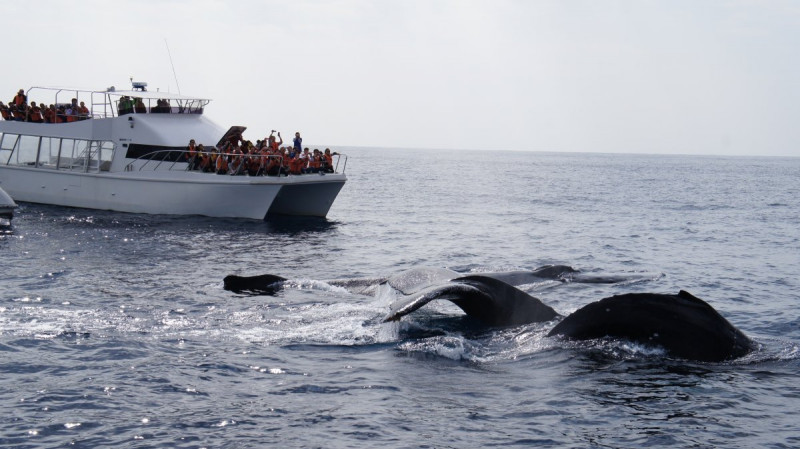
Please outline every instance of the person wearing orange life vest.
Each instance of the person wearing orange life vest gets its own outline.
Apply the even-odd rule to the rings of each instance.
[[[312,154],[309,159],[307,171],[311,173],[319,173],[322,164],[320,151],[318,149],[314,149]]]
[[[290,153],[289,156],[290,160],[289,161],[289,173],[294,175],[298,175],[303,173],[303,169],[305,168],[305,162],[302,158],[302,155],[298,152],[294,152],[294,154]]]
[[[23,103],[22,105],[18,106],[16,104],[12,104],[10,108],[10,112],[12,116],[14,121],[25,121],[26,115],[26,109],[27,105]]]
[[[41,109],[35,102],[31,102],[31,105],[28,111],[28,121],[35,123],[41,123],[44,121]]]
[[[334,172],[333,165],[332,156],[331,152],[329,148],[326,148],[323,155],[323,166],[322,168],[323,172],[332,173]]]
[[[27,102],[27,98],[25,94],[23,89],[20,89],[17,94],[13,99],[13,104],[18,107],[20,107],[21,106]]]
[[[215,166],[216,165],[212,166],[212,155],[205,151],[203,146],[201,143],[198,147],[198,151],[199,165],[198,169],[204,172],[209,172],[215,170]]]
[[[11,116],[8,108],[1,100],[0,102],[0,117],[1,115],[4,120],[11,120]]]
[[[231,175],[240,175],[244,174],[244,158],[242,150],[237,147],[235,147],[232,153],[233,153],[232,159],[229,165],[229,170]]]
[[[188,170],[195,170],[197,165],[197,149],[195,145],[195,140],[190,138],[189,144],[186,149],[186,152],[184,153],[184,157],[188,163]]]
[[[275,130],[272,130],[270,135],[267,140],[269,148],[274,151],[277,151],[279,148],[283,143],[283,141],[280,132],[277,132],[278,139],[276,140],[275,135],[274,137]]]
[[[87,106],[86,108],[85,102],[81,101],[78,110],[80,116],[80,120],[84,120],[90,118],[91,118],[89,114],[91,114]]]
[[[228,173],[228,166],[227,155],[221,152],[216,159],[216,174],[223,175]]]

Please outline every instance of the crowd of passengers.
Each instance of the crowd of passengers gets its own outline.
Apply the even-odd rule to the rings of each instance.
[[[119,101],[118,106],[118,114],[121,115],[129,114],[134,112],[139,113],[147,113],[148,109],[141,98],[138,97],[122,96]],[[150,108],[150,113],[168,113],[172,112],[169,100],[165,99],[158,99],[156,106]]]
[[[295,133],[292,147],[282,146],[283,142],[280,132],[272,131],[268,138],[257,141],[255,145],[250,141],[243,140],[241,134],[232,135],[220,148],[214,147],[207,149],[201,144],[196,144],[195,139],[191,140],[183,156],[188,164],[188,169],[223,175],[278,176],[292,174],[296,175],[310,173],[334,173],[332,156],[339,154],[327,148],[322,152],[316,148],[311,153],[308,148],[302,148],[302,139],[299,132]]]
[[[69,104],[58,105],[50,104],[49,107],[42,104],[37,104],[34,100],[28,104],[26,95],[21,88],[14,98],[7,105],[0,101],[0,114],[4,120],[8,120],[41,123],[63,123],[84,120],[91,118],[90,112],[83,101],[79,103],[74,97]]]

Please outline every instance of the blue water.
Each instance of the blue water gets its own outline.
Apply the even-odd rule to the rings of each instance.
[[[534,445],[544,447],[800,447],[800,280],[800,158],[749,158],[364,149],[351,148],[347,171],[350,178],[326,220],[295,219],[261,222],[126,214],[24,204],[0,241],[0,446],[17,448],[96,447],[260,448],[265,447],[474,447]],[[386,289],[367,297],[326,284],[325,279],[381,277],[419,265],[449,268],[464,272],[528,269],[551,263],[567,264],[585,272],[645,275],[643,280],[614,285],[541,283],[522,287],[564,315],[603,297],[630,292],[676,293],[682,288],[705,300],[761,345],[756,352],[733,362],[707,364],[670,358],[660,350],[619,341],[573,343],[545,337],[552,323],[497,329],[475,327],[452,304],[435,302],[397,323],[380,323],[392,298]],[[224,275],[278,274],[291,279],[277,296],[242,296],[222,289]]]

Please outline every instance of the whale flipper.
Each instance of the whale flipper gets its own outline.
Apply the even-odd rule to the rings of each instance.
[[[551,320],[559,316],[554,310],[536,298],[502,281],[484,276],[474,275],[456,278],[452,282],[427,288],[398,300],[390,305],[390,313],[385,317],[384,322],[397,320],[436,299],[450,300],[468,315],[490,326],[511,326]]]
[[[246,276],[228,275],[223,279],[224,289],[238,293],[262,294],[273,295],[282,288],[282,283],[287,279],[280,276],[268,274],[253,276]]]
[[[548,336],[559,335],[578,340],[612,337],[627,339],[643,344],[663,347],[670,355],[692,360],[714,362],[734,359],[745,355],[754,349],[755,343],[731,324],[706,302],[682,290],[676,295],[645,293],[635,293],[612,296],[587,305],[566,317],[549,332]]]

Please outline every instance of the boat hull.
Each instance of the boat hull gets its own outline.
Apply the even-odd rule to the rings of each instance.
[[[161,176],[160,172],[91,173],[75,173],[35,168],[0,166],[0,186],[18,201],[134,213],[164,214],[265,219],[268,213],[316,216],[324,217],[347,179],[342,175],[328,175],[331,181],[321,182],[307,178],[314,175],[291,176],[282,178],[215,175],[196,172],[163,172],[169,175]],[[279,202],[279,207],[271,208],[278,196],[284,199]],[[280,194],[285,189],[288,193]]]

